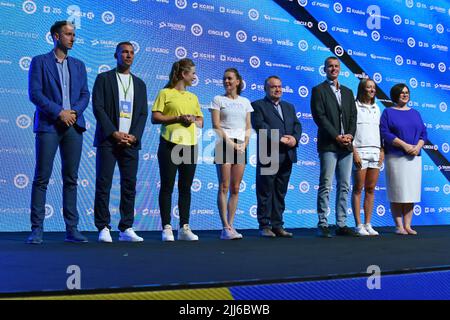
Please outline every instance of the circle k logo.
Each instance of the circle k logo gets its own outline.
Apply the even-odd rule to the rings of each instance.
[[[410,37],[407,39],[407,42],[408,46],[412,48],[413,47],[415,47],[416,43],[414,38]]]
[[[300,142],[302,145],[305,145],[309,143],[309,135],[305,133],[302,133],[301,137]]]
[[[403,65],[404,61],[403,57],[399,55],[398,54],[395,58],[395,63],[400,66]]]
[[[384,206],[383,205],[379,205],[378,207],[377,205],[376,211],[378,216],[384,216],[386,211]]]
[[[413,211],[414,215],[419,216],[421,214],[422,210],[421,206],[419,205],[415,205],[413,209]]]
[[[309,91],[307,87],[305,86],[301,86],[300,88],[299,86],[298,93],[299,95],[304,98],[308,96],[309,95]]]
[[[103,12],[102,17],[101,15],[102,20],[104,23],[109,25],[114,23],[115,21],[115,16],[112,12],[108,11],[104,11],[106,12]]]
[[[237,31],[236,35],[236,39],[240,42],[242,43],[246,41],[247,39],[247,35],[245,31],[241,30],[240,30],[238,31]]]
[[[19,174],[15,176],[13,182],[14,180],[14,183],[15,187],[19,189],[23,189],[27,187],[29,183],[29,179],[27,175],[23,174]]]
[[[379,32],[375,30],[373,32],[372,30],[371,36],[374,41],[379,41],[381,37]]]
[[[259,19],[259,13],[255,8],[254,10],[253,8],[249,10],[248,15],[251,20],[255,21]]]
[[[27,56],[24,57],[23,57],[19,60],[19,64],[20,68],[24,71],[28,71],[29,70],[32,58]]]
[[[343,8],[343,7],[341,3],[337,2],[335,4],[334,2],[333,8],[335,12],[340,14],[341,12],[342,14]]]
[[[306,181],[302,181],[299,186],[299,189],[301,193],[308,193],[310,188],[310,186],[308,182]]]
[[[305,40],[300,40],[298,44],[298,48],[302,51],[305,51],[303,52],[307,51],[309,46],[307,41]]]
[[[36,3],[35,5],[34,1],[25,1],[22,5],[22,7],[23,11],[27,14],[34,14],[36,12],[37,8]]]
[[[176,7],[180,9],[184,9],[186,8],[188,4],[186,0],[176,0],[175,3]]]
[[[201,25],[199,24],[193,24],[191,27],[191,31],[194,36],[201,36],[203,33],[203,29]]]
[[[16,124],[19,128],[23,129],[27,129],[31,124],[32,122],[31,118],[28,115],[22,114],[16,118]]]
[[[326,22],[322,21],[321,20],[318,24],[318,27],[319,31],[324,32],[328,31],[327,30],[327,26]]]
[[[178,59],[182,59],[187,57],[188,52],[187,52],[186,48],[180,46],[175,49],[175,55]]]
[[[260,59],[256,56],[252,56],[251,58],[250,56],[249,62],[251,67],[254,68],[259,68],[260,66]]]

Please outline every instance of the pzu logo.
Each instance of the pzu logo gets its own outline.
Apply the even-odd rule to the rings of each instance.
[[[203,32],[203,30],[201,26],[202,25],[196,24],[194,24],[193,26],[192,24],[191,31],[194,36],[201,36]]]
[[[31,118],[27,115],[21,114],[23,115],[19,115],[16,120],[16,124],[19,128],[24,129],[28,128],[31,124]]]
[[[259,18],[259,12],[255,9],[250,9],[248,13],[249,18],[254,21],[258,20]]]
[[[186,58],[187,54],[187,50],[183,47],[177,47],[175,50],[175,54],[178,59],[181,59]]]
[[[382,79],[382,75],[379,73],[374,73],[373,78],[374,82],[378,84],[381,83]]]
[[[309,137],[306,133],[302,133],[301,137],[300,142],[302,145],[305,145],[309,143]]]
[[[32,1],[25,1],[22,6],[23,11],[28,14],[34,14],[36,12],[37,8],[36,4]]]
[[[308,45],[307,41],[303,40],[300,40],[298,44],[299,49],[302,51],[307,51],[308,49]]]
[[[446,65],[442,62],[438,64],[438,68],[440,72],[445,72],[446,70]]]
[[[113,24],[115,21],[115,16],[112,12],[108,11],[107,11],[103,13],[101,17],[102,17],[102,21],[106,24]]]
[[[298,92],[300,96],[304,98],[308,96],[309,92],[308,88],[304,86],[300,86],[302,87],[299,87]]]
[[[299,186],[299,189],[301,193],[305,193],[309,192],[310,186],[308,182],[306,181],[302,181]]]
[[[32,58],[30,57],[22,57],[19,61],[19,65],[22,70],[27,71],[29,70]]]
[[[340,13],[344,10],[343,9],[342,5],[338,2],[336,2],[333,7],[333,8],[336,13]]]
[[[327,26],[326,22],[322,21],[321,20],[318,24],[318,27],[319,31],[324,32],[328,31],[327,30]]]
[[[414,38],[410,37],[407,39],[408,46],[412,48],[413,47],[415,47],[416,43]]]
[[[371,36],[374,41],[379,41],[380,39],[380,33],[378,31],[374,30],[373,32],[372,30]]]
[[[181,9],[185,9],[186,8],[188,3],[187,2],[186,0],[176,0],[175,3],[177,8]]]
[[[251,67],[256,68],[258,68],[260,65],[260,59],[256,56],[252,56],[249,60]]]
[[[240,42],[245,42],[247,39],[247,35],[244,30],[239,30],[236,34],[236,39]]]
[[[400,66],[401,65],[403,65],[404,61],[402,56],[398,55],[395,57],[395,60],[396,64]]]

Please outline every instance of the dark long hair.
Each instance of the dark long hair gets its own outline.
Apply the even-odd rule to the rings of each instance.
[[[234,73],[236,77],[239,81],[239,85],[237,87],[237,94],[240,95],[242,90],[244,86],[242,77],[239,73],[237,69],[233,68],[227,68],[224,73],[224,77],[227,72],[231,72]]]
[[[183,75],[182,77],[183,72],[189,72],[191,68],[195,66],[194,62],[191,59],[185,58],[173,63],[171,71],[169,76],[169,80],[167,84],[166,84],[164,88],[174,88],[178,81],[183,80]]]
[[[400,96],[404,88],[408,88],[408,92],[410,92],[409,88],[406,84],[402,83],[400,83],[393,86],[390,91],[390,97],[392,101],[396,104],[398,103]]]
[[[375,85],[375,89],[377,89],[376,83],[372,79],[368,78],[362,78],[358,86],[358,88],[356,100],[360,102],[362,102],[365,94],[365,87],[367,82],[370,81],[374,83]],[[375,103],[375,97],[371,99],[370,103],[373,104]]]

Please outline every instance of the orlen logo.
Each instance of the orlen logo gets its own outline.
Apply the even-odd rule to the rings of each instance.
[[[27,129],[31,124],[32,122],[31,118],[28,115],[22,114],[16,118],[16,124],[19,128],[23,129]]]
[[[379,32],[375,30],[373,32],[372,30],[371,37],[374,41],[379,41],[381,37]]]
[[[337,2],[335,4],[334,2],[333,8],[335,12],[340,14],[341,12],[342,14],[343,8],[343,7],[341,3]]]
[[[106,72],[111,70],[111,67],[108,65],[100,65],[98,69],[98,73],[101,73]]]
[[[47,204],[45,206],[45,219],[48,219],[53,216],[54,212],[54,208],[51,205]]]
[[[188,4],[186,0],[176,0],[175,3],[176,7],[180,9],[184,9],[186,8]]]
[[[179,209],[177,204],[172,210],[172,216],[175,218],[179,219]]]
[[[395,59],[395,63],[400,66],[403,65],[404,61],[403,57],[400,55],[396,55]]]
[[[29,70],[32,58],[27,56],[23,57],[19,60],[19,65],[22,70],[27,71]]]
[[[254,68],[259,68],[260,64],[260,59],[256,56],[252,56],[251,58],[250,56],[249,62],[251,67]]]
[[[308,2],[307,0],[297,0],[298,4],[303,7],[307,6]]]
[[[253,8],[249,10],[248,15],[251,20],[255,21],[259,19],[259,13],[255,8],[254,10]]]
[[[201,36],[203,33],[203,29],[201,25],[199,24],[193,24],[191,27],[191,31],[194,36]]]
[[[421,206],[419,205],[415,205],[413,209],[413,211],[414,215],[419,216],[421,214],[422,210]]]
[[[245,31],[241,30],[240,30],[238,31],[237,31],[236,35],[236,39],[240,42],[242,43],[246,41],[247,39],[247,35]]]
[[[304,133],[303,132],[300,139],[300,143],[303,145],[305,145],[309,143],[309,138],[308,134]]]
[[[36,3],[35,5],[34,1],[29,0],[31,1],[25,1],[22,6],[23,11],[27,14],[34,14],[36,12],[37,8]]]
[[[104,11],[106,12],[103,12],[102,17],[101,15],[102,20],[104,23],[109,25],[114,23],[115,21],[115,16],[112,12],[108,11]]]
[[[244,192],[246,189],[247,185],[245,181],[243,180],[242,180],[239,187],[239,192]]]
[[[185,48],[181,46],[175,49],[175,54],[178,59],[182,59],[187,57],[188,52],[187,52],[186,48]]]
[[[307,41],[305,40],[300,40],[298,44],[298,48],[302,51],[307,51],[309,46]]]
[[[383,205],[379,205],[378,207],[377,205],[376,211],[378,216],[384,216],[386,211],[385,207]]]
[[[27,175],[23,174],[19,174],[15,176],[13,182],[14,180],[14,183],[15,187],[19,189],[23,189],[27,187],[29,183],[29,179]]]
[[[254,218],[257,218],[257,205],[254,205],[250,207],[249,212],[250,216]]]
[[[310,186],[308,182],[306,181],[302,181],[299,186],[299,189],[301,193],[308,193],[310,188]]]
[[[299,86],[298,93],[299,95],[304,98],[308,96],[309,95],[309,91],[307,87],[305,86],[301,86],[300,88]]]
[[[193,184],[192,182],[191,190],[194,192],[199,192],[201,189],[202,184],[200,180],[196,178],[194,179],[193,180]]]
[[[326,22],[322,21],[321,20],[318,24],[318,27],[319,31],[324,32],[326,32],[328,27],[327,26]]]

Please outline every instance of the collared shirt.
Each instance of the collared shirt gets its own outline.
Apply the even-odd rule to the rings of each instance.
[[[338,102],[339,106],[341,106],[342,102],[340,86],[337,88],[334,81],[332,80],[328,80],[327,78],[327,82],[329,83],[331,89],[335,95]]]
[[[67,56],[60,62],[55,53],[55,60],[59,76],[61,88],[63,90],[61,91],[62,97],[62,105],[63,109],[67,110],[71,110],[70,95],[70,75],[68,67],[68,63]]]

